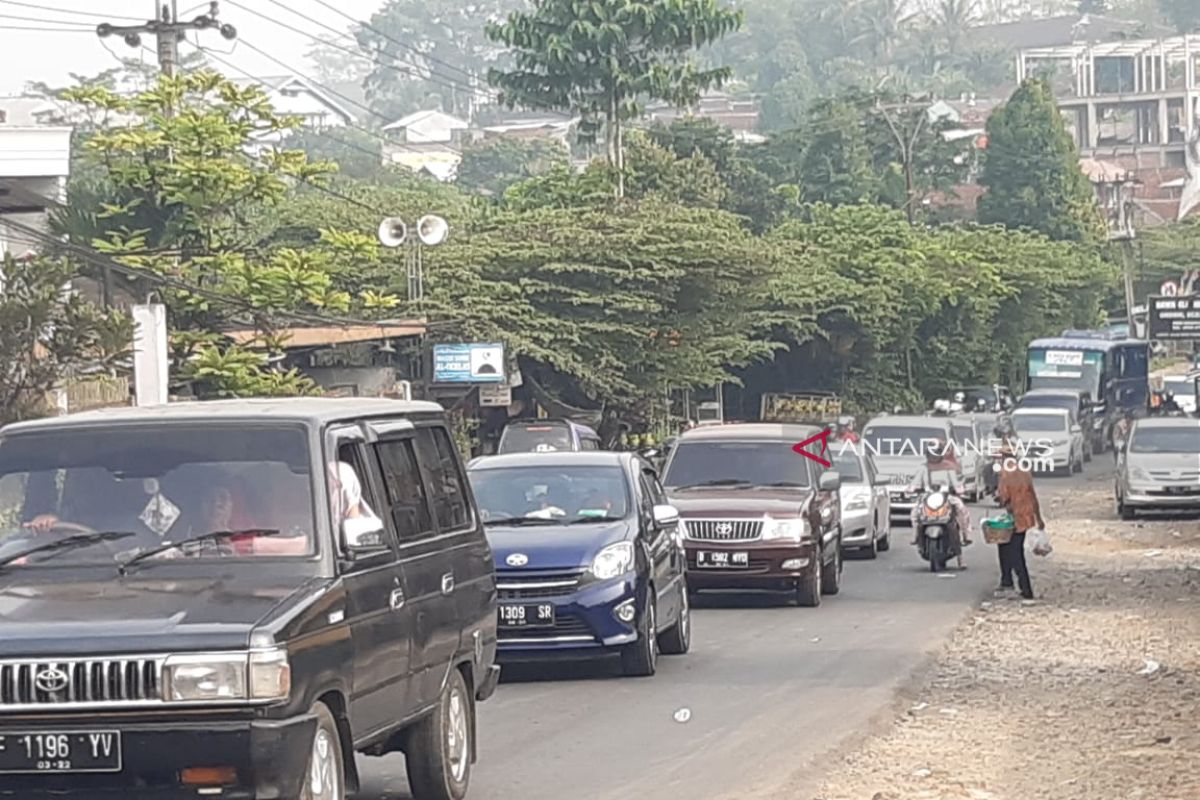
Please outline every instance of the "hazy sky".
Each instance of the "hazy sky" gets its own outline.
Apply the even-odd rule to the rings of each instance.
[[[66,83],[69,73],[94,74],[118,63],[115,56],[136,54],[153,61],[152,53],[128,47],[118,36],[102,40],[86,29],[106,20],[121,24],[138,24],[130,20],[111,20],[107,15],[147,18],[154,12],[155,0],[19,0],[0,0],[0,94],[19,94],[27,80],[42,80],[54,85]],[[228,4],[221,4],[219,19],[234,25],[246,41],[304,72],[312,69],[303,56],[313,40]],[[266,0],[238,0],[239,4],[318,36],[330,33]],[[345,30],[351,23],[314,0],[281,0],[282,4],[300,14],[339,30]],[[238,47],[230,54],[220,52],[220,57],[254,75],[280,74],[284,70],[245,47]],[[383,0],[331,0],[331,4],[357,19],[364,19],[383,4]],[[214,30],[188,35],[193,42],[198,35],[203,45],[216,51],[228,51],[235,46]],[[207,9],[208,3],[201,0],[177,0],[181,19],[193,17]],[[71,27],[79,32],[13,30],[18,27]],[[188,44],[181,44],[181,55],[194,49]],[[153,40],[143,36],[146,44],[153,48]]]

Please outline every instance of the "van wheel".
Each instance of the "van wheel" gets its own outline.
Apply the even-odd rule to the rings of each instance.
[[[642,623],[639,627],[637,640],[623,649],[621,655],[623,672],[627,675],[637,677],[649,677],[655,675],[658,655],[658,646],[655,589],[651,586],[647,590],[648,597],[645,610],[642,616]]]
[[[410,786],[414,797],[424,800],[463,800],[467,793],[475,747],[474,738],[474,701],[461,672],[453,669],[437,708],[414,726],[410,733],[405,755]]]
[[[885,531],[883,535],[879,540],[877,547],[879,552],[887,552],[890,548],[890,529]]]
[[[1075,462],[1072,467],[1072,472],[1077,474],[1083,472],[1083,461],[1082,457]]]
[[[813,568],[809,575],[801,579],[797,585],[796,594],[798,605],[805,607],[818,607],[821,602],[821,590],[823,570],[822,559],[818,556],[814,561]]]
[[[680,608],[678,618],[674,626],[660,636],[659,649],[663,654],[672,655],[679,655],[686,654],[690,648],[691,623],[690,618],[690,604],[687,591],[682,591],[680,598]]]
[[[312,742],[308,772],[305,778],[300,800],[342,800],[346,797],[345,782],[345,767],[341,740],[333,714],[324,703],[318,702],[313,706],[313,712],[317,717],[317,726]]]

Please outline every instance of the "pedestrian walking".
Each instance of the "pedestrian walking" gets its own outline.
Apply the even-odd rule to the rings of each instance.
[[[1046,529],[1030,470],[1016,456],[1016,449],[1010,445],[1005,447],[997,495],[998,502],[1007,509],[1013,520],[1013,533],[1009,541],[998,546],[1001,575],[1000,590],[1013,589],[1015,576],[1023,598],[1030,599],[1034,598],[1024,547],[1027,532],[1036,528]]]

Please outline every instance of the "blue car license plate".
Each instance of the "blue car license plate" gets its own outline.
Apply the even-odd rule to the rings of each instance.
[[[0,733],[0,774],[63,773],[113,773],[122,771],[122,761],[120,731],[98,730],[94,731],[25,731]]]
[[[744,552],[712,551],[697,551],[696,556],[696,568],[707,569],[744,569],[749,567],[748,553]]]
[[[553,627],[555,623],[555,609],[552,604],[543,603],[539,604],[501,604],[498,609],[498,619],[500,627],[513,628]]]

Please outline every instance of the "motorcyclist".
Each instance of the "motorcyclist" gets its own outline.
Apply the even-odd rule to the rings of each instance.
[[[1165,391],[1163,398],[1163,402],[1161,408],[1162,413],[1168,415],[1177,415],[1182,414],[1182,409],[1178,404],[1172,391]]]
[[[962,487],[957,478],[957,462],[953,456],[951,446],[944,440],[938,440],[926,449],[926,463],[918,473],[915,480],[907,489],[911,492],[919,492],[923,495],[927,492],[943,487],[948,489],[948,502],[952,505],[957,523],[958,539],[953,543],[959,569],[963,569],[962,547],[971,543],[969,536],[971,521],[970,513],[960,496]],[[912,544],[918,544],[918,528],[917,519],[920,512],[920,502],[914,505],[911,517],[914,533]]]
[[[858,443],[860,439],[859,435],[854,431],[854,422],[853,416],[842,416],[837,419],[835,438],[838,440],[853,443]]]

